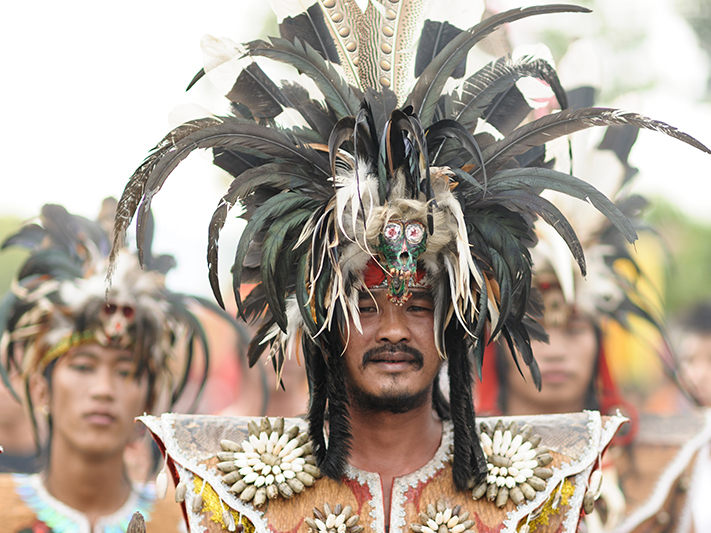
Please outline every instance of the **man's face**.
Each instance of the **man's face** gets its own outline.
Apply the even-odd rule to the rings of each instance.
[[[350,334],[344,354],[348,392],[351,402],[358,408],[375,411],[388,410],[395,412],[404,412],[420,405],[431,398],[431,387],[441,365],[434,341],[434,305],[428,290],[413,290],[411,298],[401,306],[389,302],[386,289],[375,289],[370,292],[362,292],[359,300],[360,318],[363,332],[359,333],[351,321]]]
[[[525,369],[526,378],[525,382],[511,360],[507,361],[508,372],[507,381],[509,389],[508,394],[516,396],[535,413],[559,413],[575,411],[583,408],[587,392],[593,377],[597,353],[597,339],[593,325],[587,318],[574,316],[564,325],[545,328],[551,339],[548,344],[534,341],[532,345],[533,352],[541,372],[542,388],[539,392]],[[509,353],[502,356],[510,357]]]
[[[92,344],[86,344],[72,349],[58,360],[51,374],[51,388],[49,394],[49,404],[53,425],[53,446],[61,440],[63,445],[94,456],[108,455],[121,452],[134,436],[134,419],[146,409],[148,384],[145,376],[137,380],[134,375],[134,364],[131,352]]]
[[[680,351],[682,362],[681,366],[684,377],[691,386],[691,392],[695,398],[705,406],[711,406],[711,334],[693,333],[688,333],[685,338]]]

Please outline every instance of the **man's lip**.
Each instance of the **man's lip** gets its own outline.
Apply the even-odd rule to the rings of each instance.
[[[413,363],[417,360],[413,355],[405,353],[398,352],[394,353],[385,353],[379,354],[371,358],[368,362],[371,363]]]
[[[554,370],[552,371],[541,372],[542,381],[546,383],[554,384],[568,382],[572,377],[571,373],[563,370]]]
[[[99,425],[110,425],[116,421],[116,417],[111,413],[100,411],[91,412],[84,415],[84,419],[85,419],[92,424]]]

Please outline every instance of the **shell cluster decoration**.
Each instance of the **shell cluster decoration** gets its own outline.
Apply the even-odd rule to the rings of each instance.
[[[520,429],[514,420],[507,426],[499,419],[493,429],[483,421],[480,426],[480,441],[487,460],[488,473],[487,479],[472,490],[472,496],[476,500],[486,496],[487,499],[496,503],[497,507],[504,507],[510,498],[517,506],[525,500],[533,500],[537,492],[545,489],[547,479],[553,475],[552,469],[546,467],[554,460],[546,447],[539,446],[541,439],[539,435],[534,435],[532,427],[527,424]]]
[[[305,521],[308,526],[311,533],[361,533],[365,528],[358,523],[360,519],[359,515],[353,513],[350,504],[344,507],[339,503],[332,509],[327,503],[323,503],[323,510],[316,508],[313,509],[314,518],[306,517]]]
[[[431,504],[427,506],[426,512],[420,514],[420,523],[415,523],[410,525],[410,529],[415,533],[473,533],[475,524],[474,520],[469,519],[469,512],[460,513],[462,508],[458,505],[453,508],[448,508],[444,499],[439,499],[435,505]]]
[[[313,455],[308,433],[295,425],[284,431],[284,418],[277,418],[273,423],[265,416],[258,425],[254,420],[248,423],[249,436],[241,444],[228,440],[221,440],[222,451],[216,455],[219,461],[217,468],[224,473],[223,480],[230,487],[229,491],[238,494],[241,500],[252,503],[257,507],[263,506],[266,501],[280,496],[287,499],[313,485],[315,481],[321,474]]]

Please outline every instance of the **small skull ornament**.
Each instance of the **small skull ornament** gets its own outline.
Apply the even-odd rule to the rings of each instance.
[[[378,251],[382,260],[385,264],[388,277],[388,299],[397,305],[401,305],[407,301],[411,295],[410,290],[411,283],[415,281],[417,272],[417,260],[426,248],[427,236],[425,225],[418,221],[411,220],[407,221],[391,220],[384,227],[379,237]]]
[[[102,307],[99,312],[99,318],[103,327],[98,333],[100,342],[103,344],[117,346],[123,348],[130,346],[132,340],[129,331],[135,320],[136,311],[134,307],[128,303],[113,301],[108,301]]]

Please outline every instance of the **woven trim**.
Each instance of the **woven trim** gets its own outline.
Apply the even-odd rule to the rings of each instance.
[[[406,526],[405,519],[405,494],[408,489],[417,487],[418,484],[426,482],[434,477],[438,472],[442,470],[449,461],[449,457],[453,443],[453,426],[451,421],[443,421],[441,443],[432,460],[420,469],[410,474],[394,479],[393,488],[391,499],[390,531],[393,533],[401,533]]]
[[[372,508],[370,514],[373,519],[371,525],[372,531],[385,531],[384,524],[384,509],[381,480],[378,474],[359,470],[347,464],[345,476],[356,481],[362,485],[367,484],[371,497],[370,503]]]
[[[698,451],[705,444],[711,440],[711,410],[706,410],[705,416],[706,420],[704,428],[692,439],[683,446],[677,455],[669,464],[667,468],[659,479],[651,497],[641,506],[621,523],[617,529],[618,533],[629,533],[660,510],[667,498],[672,486]]]

